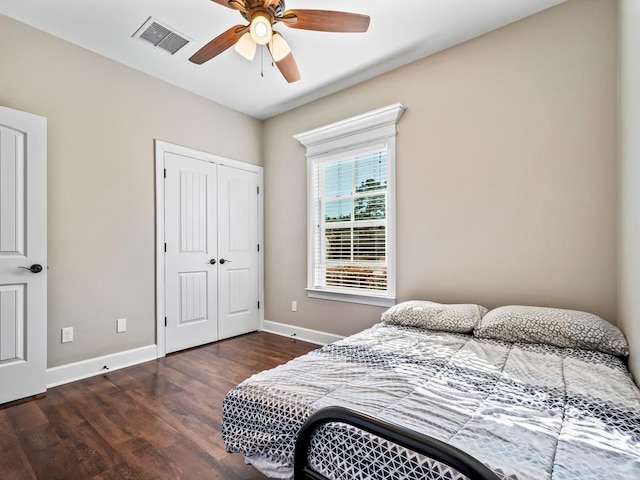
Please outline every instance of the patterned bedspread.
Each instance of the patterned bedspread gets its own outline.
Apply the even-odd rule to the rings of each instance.
[[[437,332],[379,324],[360,333],[307,354],[286,364],[253,376],[230,391],[224,400],[222,435],[229,451],[242,453],[252,463],[269,475],[280,478],[291,478],[295,440],[301,425],[315,410],[332,405],[346,406],[388,421],[408,427],[449,443],[474,456],[503,478],[524,480],[563,479],[640,479],[640,393],[622,362],[614,356],[590,351],[480,339],[468,335]],[[345,444],[359,434],[367,445],[376,441],[365,434],[330,426],[316,436],[313,444],[324,447],[311,455],[313,463],[332,479],[344,475],[335,464],[340,452],[354,448]],[[384,444],[377,455],[379,478],[440,478],[432,473],[428,477],[421,469],[440,472],[443,467],[409,455],[416,464],[398,475],[398,451]],[[364,457],[362,450],[354,456]]]

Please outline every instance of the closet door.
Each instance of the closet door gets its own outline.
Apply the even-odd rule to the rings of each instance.
[[[258,303],[259,295],[258,206],[257,173],[220,165],[218,169],[218,253],[219,257],[218,268],[218,330],[220,339],[258,330],[259,326],[259,318]]]
[[[258,170],[252,166],[230,161],[234,166],[226,165],[225,159],[187,148],[163,143],[157,152],[160,169],[158,177],[162,195],[158,202],[161,239],[159,254],[163,260],[158,266],[159,296],[158,311],[160,315],[158,341],[164,344],[164,354],[213,342],[217,340],[258,330],[260,325],[259,306],[260,277],[259,220]]]
[[[215,164],[189,157],[167,152],[165,156],[166,177],[165,182],[165,275],[166,354],[172,352],[212,342],[218,339],[217,268],[217,177]]]

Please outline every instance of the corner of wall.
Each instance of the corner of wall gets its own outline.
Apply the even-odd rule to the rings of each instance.
[[[636,383],[640,385],[640,298],[638,294],[640,288],[640,192],[637,187],[640,183],[640,138],[635,134],[640,128],[640,58],[636,47],[640,44],[640,3],[635,0],[619,0],[618,5],[619,37],[619,95],[618,99],[619,129],[619,211],[618,294],[619,325],[626,335],[630,348],[629,368],[634,376]]]

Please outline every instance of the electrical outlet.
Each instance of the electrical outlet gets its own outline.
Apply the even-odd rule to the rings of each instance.
[[[62,328],[62,337],[61,341],[62,343],[66,343],[73,342],[74,336],[74,331],[73,327],[65,327],[67,328]]]
[[[117,333],[121,333],[126,331],[127,327],[126,326],[126,318],[120,318],[122,319],[117,319],[116,329]]]
[[[292,301],[291,304],[291,309],[293,312],[297,312],[297,301]]]

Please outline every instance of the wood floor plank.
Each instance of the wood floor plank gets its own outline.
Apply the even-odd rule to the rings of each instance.
[[[135,476],[131,476],[127,477],[122,475],[118,470],[116,466],[115,468],[105,471],[98,475],[91,477],[91,480],[136,480],[140,477]]]
[[[76,459],[71,449],[66,447],[51,424],[47,424],[21,431],[20,440],[32,467],[38,479],[59,480],[78,480],[88,478],[88,473]]]
[[[196,446],[187,442],[175,444],[172,448],[166,451],[165,455],[178,465],[182,472],[182,478],[199,478],[213,480],[245,480],[245,477],[238,476],[235,472],[217,461],[210,456],[206,454]]]
[[[100,450],[95,448],[96,444],[95,439],[89,438],[85,435],[86,430],[91,428],[88,422],[84,421],[78,427],[68,423],[53,422],[52,426],[60,438],[72,452],[78,463],[82,465],[87,472],[89,476],[95,476],[109,469],[108,459],[105,459]]]
[[[219,436],[220,429],[209,422],[201,420],[179,405],[173,402],[171,398],[167,397],[162,403],[156,402],[147,404],[147,407],[157,415],[162,417],[173,427],[180,432],[182,436],[188,439],[209,455],[217,459],[221,458],[227,455],[226,451],[222,445],[218,442],[212,442],[211,440]],[[133,398],[142,402],[146,394],[143,390],[134,390],[127,393]]]
[[[37,478],[20,443],[18,436],[11,423],[7,415],[6,410],[0,410],[0,453],[2,457],[1,467],[0,471],[3,478],[9,478],[17,480],[31,480]]]
[[[28,430],[45,425],[49,422],[47,418],[35,402],[26,402],[6,409],[7,414],[12,424],[17,432]]]
[[[243,480],[267,480],[268,478],[252,466],[245,463],[244,459],[241,455],[235,454],[227,454],[226,457],[221,460],[221,464],[232,471]]]
[[[212,381],[219,382],[226,382],[234,385],[239,382],[228,380],[226,374],[232,373],[236,375],[240,375],[242,379],[251,374],[253,370],[216,356],[208,355],[203,357],[202,353],[205,349],[199,351],[195,351],[187,358],[176,358],[174,361],[175,356],[170,357],[165,360],[166,365],[194,378],[206,384],[211,384]]]
[[[122,445],[122,449],[123,455],[130,466],[134,467],[139,474],[141,479],[154,480],[160,478],[183,478],[182,473],[178,465],[164,454],[169,449],[158,449],[144,439],[138,438],[129,441]]]
[[[161,375],[166,379],[182,386],[182,391],[175,391],[167,394],[176,404],[184,408],[202,421],[219,420],[222,406],[220,395],[214,395],[211,388],[195,380],[189,376],[173,368],[163,367]]]
[[[221,418],[222,400],[229,389],[252,374],[285,362],[318,347],[280,336],[263,333],[254,333],[174,354],[159,360],[104,374],[50,389],[45,397],[0,409],[0,479],[17,480],[87,480],[157,480],[168,479],[265,480],[265,476],[245,463],[241,455],[227,453],[221,437]]]
[[[47,392],[46,396],[38,402],[38,405],[48,420],[51,421],[65,422],[71,424],[77,425],[83,422],[84,418],[82,410],[78,404],[72,401],[67,400],[62,394],[59,389],[53,388]]]

